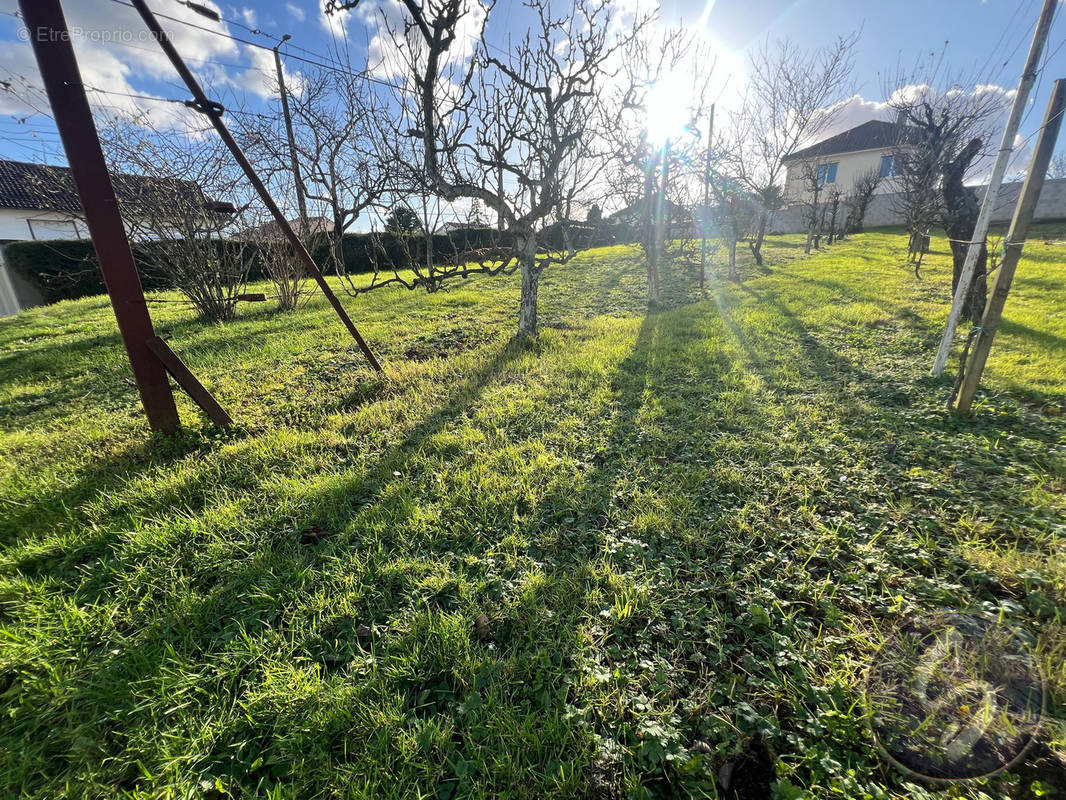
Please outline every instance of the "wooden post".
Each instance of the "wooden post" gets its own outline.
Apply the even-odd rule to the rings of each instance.
[[[150,349],[148,343],[155,335],[143,292],[82,81],[66,23],[59,0],[19,0],[19,5],[75,183],[85,218],[149,425],[154,430],[174,433],[180,424],[173,394],[164,366]]]
[[[709,204],[710,200],[710,178],[712,159],[712,150],[714,126],[715,104],[711,104],[710,109],[707,148],[704,175],[704,192],[703,201],[704,217],[701,221],[702,227],[700,289],[705,288],[707,273],[707,237],[710,220]]]
[[[1024,246],[1060,129],[1063,113],[1066,108],[1066,80],[1060,78],[1055,83],[1037,144],[1014,214],[1006,242],[1006,251],[995,277],[991,296],[975,338],[955,409],[964,414],[970,410],[978,388],[982,374]]]
[[[1002,141],[967,252],[967,256],[960,274],[948,320],[933,367],[933,375],[940,376],[945,368],[958,322],[961,315],[990,222],[995,202],[1013,150],[1014,142],[1029,95],[1037,76],[1039,60],[1044,48],[1059,0],[1045,0],[1042,9],[1003,136]]]

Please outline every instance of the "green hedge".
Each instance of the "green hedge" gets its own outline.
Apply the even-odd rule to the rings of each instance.
[[[80,240],[14,241],[2,247],[7,265],[36,286],[47,303],[105,293],[105,289],[91,241]],[[421,234],[385,234],[350,233],[343,237],[345,267],[349,274],[372,273],[376,257],[379,269],[408,268],[411,256],[421,261],[424,257],[425,240]],[[509,246],[512,238],[489,227],[468,227],[433,236],[434,257],[439,263],[453,259],[461,253],[498,245]],[[134,255],[145,290],[172,288],[166,276],[153,269],[152,249],[167,246],[162,243],[145,242],[133,245]],[[618,240],[610,227],[573,224],[570,233],[571,243],[579,249],[611,243]],[[315,261],[321,266],[328,263],[331,244],[324,234],[313,236],[309,248]],[[561,228],[556,224],[543,230],[540,237],[545,245],[558,249],[562,248]],[[265,279],[266,273],[259,258],[253,253],[249,280]],[[237,242],[218,240],[218,248],[237,246]]]
[[[26,279],[40,291],[46,303],[100,294],[106,292],[91,239],[67,240],[14,241],[4,246],[3,255],[8,266]],[[153,268],[155,260],[153,251],[167,245],[157,242],[134,243],[132,250],[144,290],[156,290],[173,288],[168,276]],[[229,242],[220,239],[216,244],[220,248],[234,245]],[[253,261],[253,275],[261,274],[260,265]]]

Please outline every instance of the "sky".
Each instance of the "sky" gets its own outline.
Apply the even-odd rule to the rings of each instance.
[[[829,44],[836,36],[859,32],[853,94],[827,135],[874,118],[893,118],[884,103],[885,88],[898,72],[944,49],[953,72],[980,76],[982,81],[1009,90],[1016,87],[1042,0],[709,0],[660,0],[663,24],[684,24],[703,32],[718,54],[715,79],[719,99],[726,107],[744,86],[747,52],[766,41],[787,37],[806,48]],[[390,0],[367,0],[364,8],[341,17],[325,17],[321,0],[245,0],[237,3],[200,1],[219,10],[225,20],[217,24],[198,15],[177,0],[148,0],[155,11],[201,27],[161,20],[206,87],[225,103],[261,111],[270,99],[271,83],[262,72],[273,69],[272,47],[283,33],[293,37],[283,48],[286,72],[295,73],[311,62],[348,58],[359,66],[374,43],[374,7]],[[114,112],[135,114],[146,110],[158,120],[186,120],[192,112],[173,102],[188,96],[156,45],[145,37],[138,15],[121,0],[66,0],[64,6],[91,101]],[[40,79],[17,12],[17,0],[0,0],[0,89],[6,81],[11,89],[0,92],[0,158],[62,164],[65,160],[40,87]],[[1027,153],[1042,118],[1054,78],[1066,76],[1066,17],[1060,4],[1038,80],[1019,137],[1019,152]],[[514,38],[526,31],[526,12],[518,0],[498,0],[490,25],[495,46],[506,48],[508,31]],[[654,4],[655,0],[614,0],[625,9]],[[229,36],[266,47],[255,47]],[[1066,153],[1066,140],[1057,149]]]

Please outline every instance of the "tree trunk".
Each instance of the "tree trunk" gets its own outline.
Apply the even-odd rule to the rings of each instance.
[[[648,286],[648,302],[650,306],[658,305],[660,301],[660,290],[657,248],[653,248],[647,260]]]
[[[343,234],[339,227],[335,227],[333,235],[332,246],[335,271],[338,276],[346,275],[346,266],[344,257]]]
[[[533,236],[529,236],[526,241],[520,269],[521,273],[521,289],[518,332],[516,338],[521,339],[537,336],[537,310],[539,283],[539,272],[536,266],[536,243]]]
[[[659,285],[659,256],[658,237],[659,231],[656,215],[654,164],[650,164],[645,171],[644,236],[644,248],[646,256],[648,276],[648,303],[650,307],[656,305],[660,302]]]
[[[981,148],[981,140],[975,138],[962,151],[956,159],[944,167],[943,194],[945,203],[944,228],[950,242],[953,258],[952,295],[956,291],[966,259],[969,243],[973,237],[980,208],[977,194],[962,183],[967,169]],[[987,296],[987,247],[982,243],[971,285],[964,302],[962,313],[970,318],[973,324],[980,324],[985,308]]]
[[[728,247],[729,249],[729,257],[728,274],[729,280],[735,281],[739,281],[739,276],[736,265],[736,260],[737,240],[734,238],[730,240]]]
[[[764,258],[762,252],[762,248],[768,225],[769,213],[764,209],[759,212],[759,221],[758,226],[754,240],[751,244],[750,248],[757,267],[764,267]]]

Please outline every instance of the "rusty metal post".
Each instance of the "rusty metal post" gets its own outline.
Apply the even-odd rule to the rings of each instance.
[[[195,99],[187,104],[208,117],[220,138],[229,150],[262,201],[274,218],[283,233],[292,245],[308,271],[313,277],[371,365],[378,372],[384,371],[376,357],[361,335],[307,250],[303,242],[285,217],[223,121],[224,108],[218,103],[210,100],[171,42],[155,16],[143,0],[130,0]]]
[[[180,426],[177,409],[165,368],[147,345],[155,335],[143,292],[82,81],[66,23],[59,0],[19,0],[19,4],[74,180],[86,221],[146,415],[151,429],[172,433]]]

